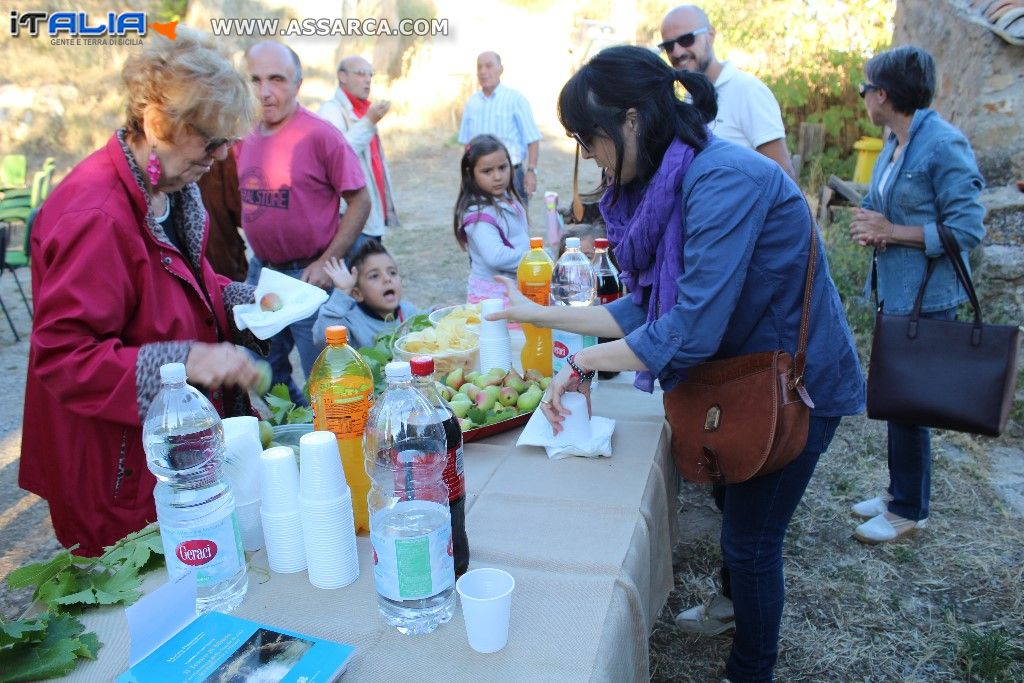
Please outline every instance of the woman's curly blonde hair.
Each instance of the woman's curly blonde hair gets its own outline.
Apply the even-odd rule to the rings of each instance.
[[[136,142],[144,137],[143,121],[148,111],[157,113],[150,122],[162,140],[173,141],[186,127],[191,126],[212,138],[242,137],[252,129],[256,110],[253,91],[245,78],[217,48],[210,36],[191,29],[178,27],[174,41],[155,33],[150,37],[142,51],[131,56],[123,67],[122,76],[126,89],[126,126],[129,138]]]

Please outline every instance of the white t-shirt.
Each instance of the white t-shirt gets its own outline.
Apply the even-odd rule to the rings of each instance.
[[[718,113],[710,128],[716,136],[748,148],[755,149],[762,144],[786,137],[780,108],[774,96],[765,84],[755,77],[739,70],[727,61],[714,84],[717,93]]]

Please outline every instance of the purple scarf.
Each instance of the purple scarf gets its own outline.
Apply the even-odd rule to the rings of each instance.
[[[642,305],[644,298],[648,298],[647,322],[653,321],[676,304],[678,279],[683,267],[683,241],[685,233],[680,194],[682,180],[695,156],[695,149],[676,138],[669,146],[657,171],[643,188],[631,190],[622,189],[617,203],[611,204],[612,189],[607,190],[600,201],[600,209],[607,226],[607,235],[621,270],[621,275],[635,304]],[[654,375],[648,371],[637,372],[635,387],[649,393],[653,391]]]

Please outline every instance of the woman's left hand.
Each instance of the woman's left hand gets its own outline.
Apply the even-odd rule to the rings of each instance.
[[[567,392],[578,392],[586,396],[588,413],[590,409],[590,394],[591,384],[590,380],[580,382],[579,377],[575,375],[567,364],[553,378],[543,396],[540,403],[539,408],[552,426],[553,435],[557,435],[563,428],[564,416],[572,412],[562,406],[561,398]]]
[[[850,227],[850,239],[861,246],[879,247],[884,250],[888,243],[893,240],[894,232],[894,225],[880,213],[865,209],[855,208]]]

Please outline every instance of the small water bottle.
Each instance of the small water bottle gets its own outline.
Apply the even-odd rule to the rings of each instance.
[[[160,367],[162,388],[151,404],[143,425],[143,443],[149,468],[158,479],[154,494],[166,565],[172,581],[189,571],[195,571],[197,579],[196,612],[218,611],[229,612],[241,603],[247,591],[248,583],[241,537],[233,493],[220,470],[226,453],[220,416],[204,394],[186,384],[185,365],[171,362]]]
[[[555,264],[552,275],[551,295],[553,304],[559,306],[589,306],[593,304],[596,291],[596,277],[590,261],[580,250],[580,238],[570,237],[565,240],[565,251]],[[586,347],[597,343],[596,337],[568,332],[556,329],[552,331],[552,372],[557,374],[566,363],[566,358]]]
[[[557,210],[558,198],[558,193],[551,191],[547,191],[544,196],[545,200],[545,220],[546,224],[545,235],[545,241],[551,253],[557,255],[562,235],[562,224]]]
[[[386,622],[402,633],[413,635],[430,633],[453,617],[455,601],[454,553],[448,489],[443,480],[447,459],[445,431],[432,405],[413,385],[410,365],[406,362],[391,362],[384,368],[388,386],[371,409],[364,439],[367,472],[372,479],[368,499],[370,537],[379,610]]]

